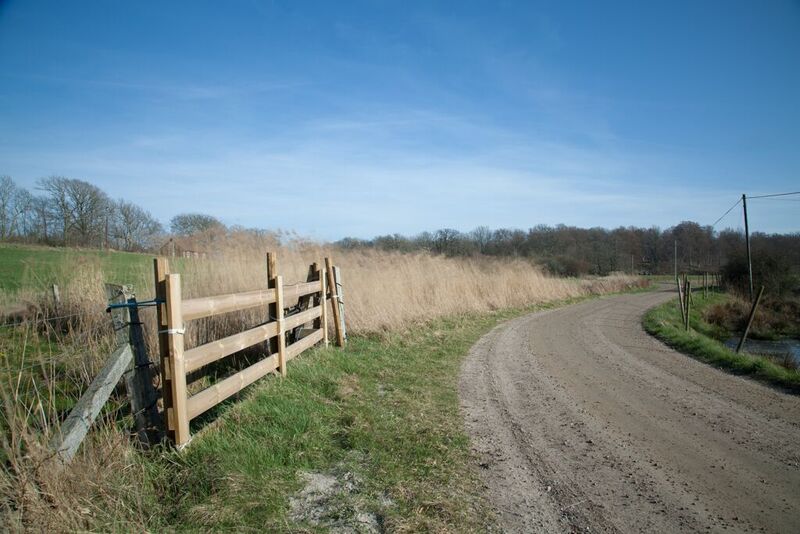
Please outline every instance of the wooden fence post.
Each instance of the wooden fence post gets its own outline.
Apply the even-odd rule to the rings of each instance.
[[[272,303],[268,305],[268,321],[276,320],[278,316],[277,295],[277,291],[275,278],[277,275],[277,258],[275,253],[271,252],[267,252],[267,285],[268,289],[276,289],[276,302]],[[277,337],[269,339],[267,345],[269,354],[278,354],[279,350]]]
[[[182,302],[181,279],[180,274],[167,274],[165,282],[166,296],[166,328],[162,333],[166,333],[173,405],[171,411],[167,415],[175,434],[175,444],[180,447],[185,446],[190,440],[187,404],[188,397],[186,383],[186,375],[184,357],[184,323],[182,313]]]
[[[168,343],[169,343],[169,336],[166,332],[167,326],[167,316],[166,303],[167,297],[166,278],[169,273],[169,265],[167,259],[163,257],[154,258],[155,293],[158,303],[156,308],[158,341],[159,348],[160,382],[163,405],[162,415],[167,437],[176,444],[174,420],[169,414],[173,412],[173,398],[172,371],[170,367]]]
[[[277,311],[276,318],[278,330],[277,338],[278,352],[278,363],[280,375],[285,378],[287,374],[286,363],[286,350],[284,324],[284,301],[283,280],[281,275],[274,277],[276,292],[276,303]]]
[[[756,311],[759,304],[764,291],[764,286],[761,286],[758,294],[752,305],[748,320],[746,327],[738,344],[735,352],[738,353],[740,352],[744,345],[748,334],[753,322]]]
[[[60,307],[61,303],[59,285],[53,284],[51,289],[52,289],[54,308],[55,315],[58,316],[60,311]]]
[[[324,346],[328,347],[329,343],[328,334],[327,305],[328,301],[327,296],[327,273],[321,270],[319,271],[320,277],[320,295],[321,315],[321,322],[320,327],[323,332],[323,338]]]
[[[135,294],[123,285],[126,302],[133,305],[129,308],[129,339],[134,355],[134,368],[125,375],[126,386],[131,402],[131,409],[135,418],[139,442],[144,445],[150,445],[160,442],[163,436],[163,422],[157,407],[158,395],[153,384],[154,368],[147,351],[141,322],[136,302]]]
[[[139,443],[145,447],[160,441],[162,422],[157,409],[157,396],[152,380],[152,366],[147,353],[134,293],[128,285],[105,284],[109,303],[125,304],[129,306],[111,308],[111,314],[113,326],[116,334],[117,346],[130,344],[133,352],[133,368],[125,372],[124,376]]]

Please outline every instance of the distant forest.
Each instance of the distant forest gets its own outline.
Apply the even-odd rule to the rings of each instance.
[[[451,256],[468,256],[481,255],[532,258],[554,274],[570,276],[589,274],[602,275],[617,271],[645,274],[671,274],[674,270],[674,259],[676,242],[678,271],[691,273],[714,272],[733,261],[740,261],[745,253],[745,241],[743,233],[729,229],[716,232],[712,227],[686,221],[668,229],[624,227],[614,229],[594,228],[587,229],[561,225],[553,226],[539,225],[527,230],[478,228],[466,233],[451,229],[444,229],[408,237],[397,234],[381,236],[370,239],[345,238],[335,244],[347,249],[364,248],[404,252],[425,251]],[[767,234],[756,232],[751,235],[754,266],[766,262],[776,268],[791,270],[800,266],[800,233],[788,234]]]

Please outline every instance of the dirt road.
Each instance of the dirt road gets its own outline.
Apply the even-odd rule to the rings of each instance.
[[[626,532],[735,531],[800,532],[800,399],[715,369],[676,352],[648,336],[639,324],[645,310],[675,296],[666,291],[603,298],[515,319],[496,328],[476,343],[464,364],[460,385],[463,413],[490,497],[498,510],[505,532]]]

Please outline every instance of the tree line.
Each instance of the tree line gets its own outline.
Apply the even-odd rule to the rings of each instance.
[[[404,252],[427,251],[448,256],[464,256],[483,255],[532,258],[554,274],[569,276],[578,276],[587,274],[602,275],[617,271],[645,274],[673,274],[675,267],[675,252],[677,243],[677,265],[679,272],[716,272],[732,260],[740,258],[745,252],[745,240],[742,232],[730,229],[717,232],[710,226],[702,226],[694,222],[686,221],[668,229],[627,227],[612,229],[538,225],[527,230],[502,228],[493,230],[483,225],[467,233],[448,228],[409,237],[397,234],[379,236],[372,239],[345,238],[337,242],[338,246],[349,249],[366,248]],[[768,257],[781,265],[800,266],[800,233],[788,234],[766,234],[757,232],[750,235],[754,259]]]
[[[67,246],[110,248],[129,251],[142,251],[152,249],[163,234],[163,226],[148,211],[135,204],[122,199],[114,200],[98,187],[86,181],[59,176],[52,176],[39,180],[33,192],[19,186],[8,176],[0,176],[0,240]]]
[[[97,186],[86,181],[60,176],[52,176],[38,180],[33,191],[20,187],[8,176],[0,176],[0,241],[9,241],[64,246],[73,246],[143,252],[156,251],[169,235],[164,226],[144,208],[123,199],[114,200]],[[171,218],[169,229],[172,235],[189,236],[215,229],[226,229],[222,222],[210,215],[194,213],[183,213]]]

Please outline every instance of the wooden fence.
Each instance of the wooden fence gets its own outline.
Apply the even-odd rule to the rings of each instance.
[[[327,280],[334,275],[330,260],[326,257],[326,270],[320,270],[314,263],[310,268],[308,282],[285,286],[282,277],[276,273],[275,255],[268,254],[268,282],[266,288],[252,291],[188,299],[182,298],[181,275],[169,273],[167,261],[161,257],[155,261],[156,291],[159,303],[157,317],[161,362],[162,390],[168,435],[180,448],[190,441],[189,422],[267,374],[276,370],[283,378],[287,375],[288,362],[319,342],[328,343],[328,323],[327,302],[332,299],[337,345],[344,344],[344,331],[340,324],[339,298],[333,287],[329,295]],[[251,309],[258,307],[266,307],[266,321],[257,326],[215,341],[187,349],[184,345],[184,334],[187,322],[227,313]],[[187,374],[261,342],[269,342],[269,355],[241,371],[193,395],[189,395],[187,388]],[[286,310],[296,301],[292,315],[286,315]],[[302,328],[310,323],[312,328]]]
[[[258,290],[188,299],[182,299],[181,275],[169,273],[169,264],[165,258],[154,259],[156,299],[139,304],[127,286],[108,285],[110,310],[118,346],[49,444],[56,458],[63,464],[72,459],[93,422],[120,380],[124,377],[139,440],[145,446],[158,442],[165,434],[180,448],[190,441],[189,425],[190,421],[270,372],[286,377],[288,362],[319,342],[328,345],[328,301],[332,306],[336,344],[342,346],[346,340],[340,270],[325,257],[325,270],[312,263],[305,283],[286,285],[278,274],[275,254],[267,253],[267,288]],[[183,335],[188,321],[259,307],[265,307],[265,321],[260,325],[206,344],[185,349]],[[241,371],[193,395],[188,395],[187,375],[240,351],[267,340],[265,357]],[[162,412],[158,412],[156,404],[158,395],[153,385],[153,369],[145,347],[137,306],[156,304],[160,360]]]

